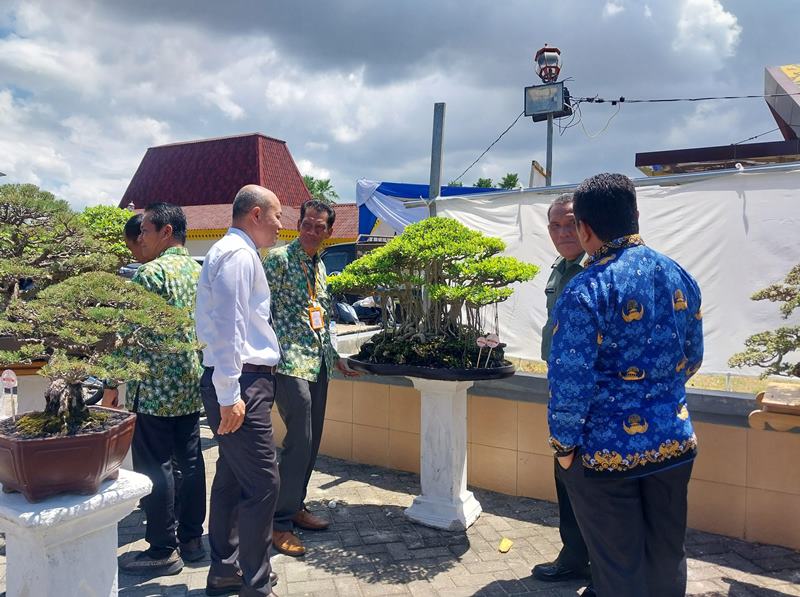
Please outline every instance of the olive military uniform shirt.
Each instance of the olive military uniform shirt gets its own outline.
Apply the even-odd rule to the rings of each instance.
[[[545,289],[547,314],[547,321],[542,330],[541,354],[542,360],[547,361],[551,348],[554,324],[553,313],[558,299],[566,286],[573,277],[583,270],[581,263],[585,253],[581,253],[575,260],[568,260],[563,257],[559,257],[552,266],[552,270]]]

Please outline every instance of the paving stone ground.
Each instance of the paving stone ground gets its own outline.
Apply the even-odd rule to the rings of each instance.
[[[445,597],[473,596],[537,596],[574,597],[582,588],[581,582],[545,584],[530,577],[532,565],[554,559],[560,548],[556,505],[547,502],[473,489],[484,510],[477,522],[465,532],[445,532],[413,524],[404,518],[403,511],[420,491],[419,476],[320,456],[309,489],[309,508],[333,518],[333,526],[325,532],[304,532],[301,537],[309,550],[303,558],[291,558],[280,554],[272,558],[273,568],[280,577],[275,591],[279,596],[374,597],[394,595]],[[689,595],[742,597],[747,596],[774,597],[800,594],[800,553],[776,546],[761,545],[692,530],[687,535]],[[208,565],[207,560],[187,565],[179,575],[146,579],[120,574],[120,596],[203,596]],[[119,555],[145,548],[143,512],[136,510],[119,524]],[[218,451],[208,429],[203,427],[203,442],[209,488]],[[0,591],[5,587],[5,545],[0,540]],[[503,537],[514,541],[509,553],[500,553],[497,546]]]

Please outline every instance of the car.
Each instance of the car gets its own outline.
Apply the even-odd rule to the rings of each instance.
[[[335,244],[328,247],[321,252],[320,257],[324,264],[328,276],[341,273],[347,265],[376,248],[385,245],[392,237],[388,237],[369,235],[359,235],[356,242]],[[344,296],[334,297],[334,306],[333,319],[339,323],[379,322],[381,318],[381,311],[380,306],[375,305],[373,297],[367,297],[351,294],[345,294]],[[364,304],[372,299],[371,307]]]

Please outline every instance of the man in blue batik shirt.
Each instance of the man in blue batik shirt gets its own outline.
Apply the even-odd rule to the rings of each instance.
[[[686,594],[685,536],[688,484],[696,451],[696,440],[686,404],[684,383],[700,368],[703,352],[701,298],[696,281],[673,260],[647,247],[639,235],[635,188],[627,176],[601,173],[584,181],[574,193],[573,206],[579,241],[589,257],[585,269],[570,282],[556,306],[553,340],[548,362],[550,442],[565,473],[563,477],[584,539],[588,547],[595,593],[602,597],[676,597]]]

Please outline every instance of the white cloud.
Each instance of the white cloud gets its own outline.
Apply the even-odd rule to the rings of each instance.
[[[125,116],[119,119],[119,127],[122,133],[130,140],[139,140],[151,145],[158,145],[167,143],[171,141],[170,130],[169,124],[150,117]]]
[[[305,149],[312,151],[328,151],[329,147],[328,143],[309,141],[304,144]]]
[[[748,130],[744,127],[743,116],[737,108],[733,107],[721,108],[719,104],[709,102],[697,104],[693,112],[670,127],[665,140],[669,147],[678,149],[691,147],[721,145],[735,142],[745,135],[740,135],[737,131]]]
[[[612,0],[608,0],[605,4],[603,8],[603,17],[608,18],[612,17],[624,11],[625,7],[621,4]]]
[[[318,179],[330,179],[331,175],[330,170],[323,168],[317,166],[307,159],[301,159],[296,161],[298,169],[302,175],[308,175]]]
[[[702,61],[713,68],[719,68],[724,59],[734,55],[741,36],[742,30],[735,15],[726,11],[718,0],[682,0],[676,32],[672,45],[673,51],[686,53],[687,60],[694,62]]]
[[[42,8],[32,3],[25,2],[20,4],[16,13],[16,18],[17,30],[24,35],[47,29],[52,23],[50,18]]]
[[[306,94],[306,87],[284,79],[276,79],[268,81],[265,93],[267,101],[276,106],[282,106],[299,101],[305,98]]]
[[[650,4],[645,4],[644,7],[643,11],[645,18],[649,20],[653,18],[653,15],[652,10],[649,5]]]
[[[230,120],[239,120],[245,116],[245,112],[243,108],[231,99],[232,93],[231,89],[223,82],[219,82],[211,90],[204,92],[204,97],[223,112]]]

